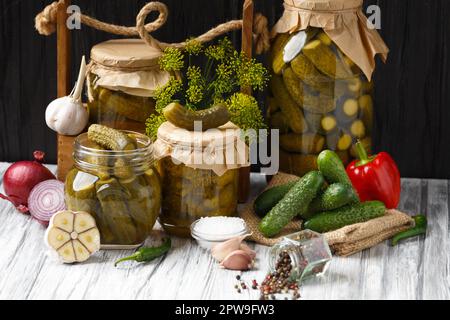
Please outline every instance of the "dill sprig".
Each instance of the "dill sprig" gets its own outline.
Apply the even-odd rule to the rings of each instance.
[[[251,96],[239,93],[240,87],[250,87],[254,90],[263,91],[269,79],[269,74],[266,68],[255,60],[236,50],[229,39],[225,37],[214,44],[205,47],[195,39],[188,39],[184,49],[166,47],[159,61],[161,69],[177,75],[171,77],[167,84],[158,89],[155,94],[156,106],[156,115],[151,116],[147,121],[147,133],[151,138],[156,138],[157,127],[165,120],[162,114],[162,109],[172,102],[177,100],[187,108],[194,110],[209,108],[222,101],[228,106],[234,122],[243,129],[260,129],[265,127],[264,120],[256,100]],[[206,59],[204,69],[191,64],[195,55]]]

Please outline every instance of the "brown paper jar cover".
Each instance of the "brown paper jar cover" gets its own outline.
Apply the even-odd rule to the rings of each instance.
[[[271,36],[274,37],[279,33],[291,33],[313,27],[321,28],[351,60],[357,64],[364,73],[370,82],[375,67],[375,57],[378,53],[385,63],[389,50],[377,31],[369,27],[370,23],[367,19],[362,10],[363,0],[284,0],[284,13],[272,29]]]
[[[168,157],[191,168],[197,169],[212,170],[216,175],[221,176],[228,170],[249,166],[249,150],[247,145],[242,138],[240,129],[234,124],[230,122],[216,129],[208,130],[204,132],[190,131],[177,127],[169,122],[165,122],[158,128],[157,139],[154,144],[154,152],[156,160]]]
[[[161,49],[156,47],[151,47],[140,39],[119,39],[115,40],[111,40],[97,44],[91,50],[91,59],[89,67],[90,73],[97,75],[94,85],[87,88],[100,86],[115,91],[121,91],[129,95],[145,97],[153,97],[156,89],[166,84],[170,77],[170,73],[160,70],[158,60],[162,53]],[[93,77],[88,77],[88,82],[94,81]]]

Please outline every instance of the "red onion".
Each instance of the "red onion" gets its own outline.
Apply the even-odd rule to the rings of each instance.
[[[60,211],[65,210],[64,191],[64,183],[60,181],[52,179],[44,181],[36,185],[32,190],[29,196],[28,203],[30,214],[37,220],[42,224],[47,224],[52,216],[56,213]]]
[[[41,151],[35,151],[33,154],[35,161],[22,161],[12,164],[6,171],[3,178],[4,180],[4,189],[6,196],[0,193],[0,197],[13,203],[19,211],[24,213],[28,212],[28,207],[27,209],[29,195],[34,186],[43,181],[51,179],[55,179],[55,177],[42,163],[45,153]]]

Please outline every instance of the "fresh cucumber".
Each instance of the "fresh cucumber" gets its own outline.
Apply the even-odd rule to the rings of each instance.
[[[332,184],[322,193],[311,202],[308,212],[302,218],[306,219],[310,219],[317,213],[321,212],[328,211],[340,208],[352,203],[354,199],[354,195],[353,188],[347,184],[339,183]]]
[[[318,171],[311,171],[301,178],[289,191],[283,198],[262,220],[259,226],[259,229],[265,237],[272,237],[278,234],[293,218],[299,214],[305,214],[311,201],[315,198],[324,183],[323,175]]]
[[[262,218],[269,213],[272,208],[279,202],[280,202],[289,191],[298,181],[298,180],[291,182],[286,184],[273,187],[265,191],[259,195],[256,199],[254,203],[254,210],[257,215]]]
[[[337,230],[345,226],[363,222],[383,216],[386,209],[384,204],[379,201],[372,201],[370,202],[358,203],[334,210],[320,213],[304,223],[304,228],[321,233]]]
[[[344,165],[342,161],[335,151],[328,150],[323,150],[319,155],[317,161],[318,167],[327,181],[327,182],[331,184],[336,183],[341,183],[353,186],[346,172]],[[359,202],[359,198],[356,192],[352,186],[353,195],[353,202],[355,203]]]

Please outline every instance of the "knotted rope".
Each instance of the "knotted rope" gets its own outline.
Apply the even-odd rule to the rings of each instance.
[[[142,8],[136,18],[136,27],[129,27],[116,25],[103,22],[89,16],[79,13],[77,13],[82,24],[86,25],[95,29],[113,34],[131,37],[136,37],[140,36],[146,43],[153,47],[158,46],[162,49],[168,47],[176,47],[181,48],[185,46],[186,42],[176,43],[163,43],[158,41],[151,37],[150,33],[155,31],[164,25],[167,19],[169,11],[166,5],[160,2],[150,2]],[[57,14],[58,6],[63,2],[60,0],[52,3],[36,16],[35,21],[35,27],[40,34],[48,36],[56,31]],[[256,12],[253,27],[255,43],[255,50],[257,54],[267,51],[270,47],[270,38],[267,19],[262,15]],[[208,42],[228,32],[241,29],[243,24],[243,20],[233,20],[219,25],[194,39],[202,43]],[[150,23],[145,24],[145,20],[150,13],[156,11],[160,13],[157,19]]]

